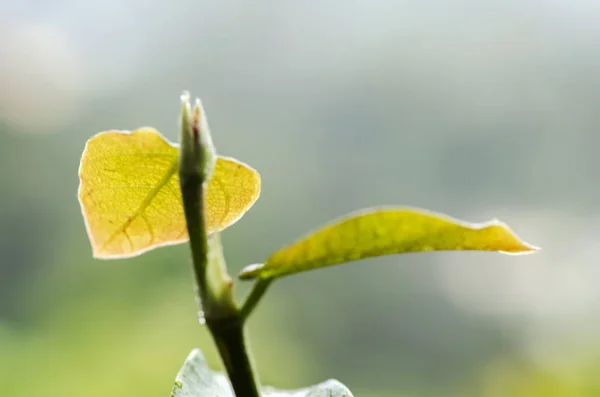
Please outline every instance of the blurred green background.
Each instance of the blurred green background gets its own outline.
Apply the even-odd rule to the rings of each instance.
[[[475,222],[497,217],[509,224],[524,239],[545,249],[535,256],[516,257],[478,253],[436,253],[381,258],[299,275],[276,283],[250,323],[251,344],[263,383],[290,389],[337,377],[359,396],[600,397],[600,291],[599,243],[600,161],[600,3],[587,0],[459,1],[226,1],[60,1],[0,1],[0,394],[4,396],[167,397],[176,373],[192,347],[201,347],[215,368],[220,364],[206,331],[198,325],[187,246],[164,247],[132,260],[93,261],[76,196],[78,162],[86,140],[98,131],[151,125],[175,141],[181,90],[202,96],[218,151],[251,164],[263,174],[262,198],[240,222],[223,234],[227,260],[234,273],[309,230],[352,210],[373,205],[400,204],[423,207]],[[249,287],[241,282],[239,294]]]

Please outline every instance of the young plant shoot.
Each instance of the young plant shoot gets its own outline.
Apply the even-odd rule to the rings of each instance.
[[[157,247],[189,243],[197,291],[204,319],[220,354],[227,376],[210,370],[198,349],[192,350],[177,377],[170,396],[179,397],[220,396],[224,397],[295,396],[353,396],[341,382],[331,380],[300,390],[286,391],[260,386],[245,340],[246,321],[274,280],[297,273],[378,256],[416,252],[462,250],[491,251],[512,254],[528,254],[539,249],[520,240],[502,221],[494,220],[479,224],[463,222],[438,213],[407,207],[388,207],[364,209],[338,219],[277,250],[261,263],[247,266],[239,275],[240,280],[254,280],[254,286],[243,303],[237,304],[233,294],[234,283],[228,272],[223,256],[219,233],[235,223],[253,206],[260,194],[261,180],[258,172],[243,162],[217,153],[213,144],[205,112],[199,99],[192,105],[188,93],[181,96],[180,145],[169,142],[156,129],[144,127],[131,131],[112,130],[98,133],[87,141],[80,163],[78,197],[94,257],[100,259],[117,259],[137,256]]]

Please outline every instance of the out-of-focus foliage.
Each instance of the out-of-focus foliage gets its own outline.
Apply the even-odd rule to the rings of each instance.
[[[600,395],[600,379],[597,375],[600,370],[600,353],[596,349],[583,355],[576,355],[568,353],[558,365],[548,364],[537,364],[528,360],[504,359],[490,365],[485,372],[483,378],[483,389],[478,395],[484,397],[499,397],[503,396],[526,397],[584,397]]]
[[[78,163],[85,143],[96,131],[152,125],[173,141],[177,139],[178,96],[185,87],[201,96],[210,116],[212,135],[220,152],[245,160],[262,173],[263,193],[254,208],[221,236],[232,273],[257,262],[311,228],[357,208],[396,203],[433,209],[478,222],[497,216],[524,237],[545,249],[540,254],[518,258],[481,253],[437,253],[370,258],[366,264],[306,273],[277,282],[251,320],[249,336],[263,383],[289,389],[317,383],[327,376],[341,380],[358,396],[424,396],[431,397],[480,396],[495,386],[506,397],[500,381],[487,385],[488,369],[504,363],[496,378],[549,381],[539,376],[552,360],[554,380],[579,376],[592,384],[598,377],[593,364],[572,354],[574,350],[597,351],[600,328],[599,206],[600,88],[600,10],[595,1],[417,1],[310,2],[184,1],[174,7],[157,0],[109,2],[67,0],[44,5],[35,0],[1,2],[0,13],[0,390],[13,397],[48,396],[167,396],[183,358],[194,347],[200,347],[214,367],[217,363],[208,336],[198,329],[187,247],[170,247],[148,253],[127,263],[93,261],[76,196]]]
[[[188,356],[176,378],[174,386],[172,390],[171,397],[193,397],[202,396],[223,397],[235,397],[232,392],[231,387],[225,375],[211,370],[205,360],[202,354],[198,349],[194,349]],[[299,390],[287,391],[282,390],[271,387],[262,387],[261,394],[267,397],[352,397],[351,393],[346,387],[336,380],[328,380],[317,385]]]
[[[305,271],[343,263],[385,255],[434,251],[494,251],[515,254],[533,252],[537,249],[520,240],[507,226],[498,221],[487,222],[479,225],[462,222],[443,215],[414,209],[400,208],[384,208],[359,211],[342,218],[311,233],[288,246],[273,253],[264,264],[248,266],[241,271],[240,277],[244,279],[259,277],[266,279],[279,277]]]
[[[7,395],[27,396],[42,395],[57,396],[65,393],[70,396],[86,395],[92,397],[106,396],[107,378],[113,388],[112,395],[125,397],[134,392],[145,395],[168,396],[173,382],[173,376],[178,370],[191,345],[201,346],[213,367],[220,368],[219,360],[208,332],[199,326],[194,316],[195,304],[191,283],[169,280],[151,292],[138,291],[136,298],[117,277],[110,277],[114,282],[101,299],[85,300],[77,304],[63,305],[60,310],[49,313],[44,325],[33,330],[2,328],[0,334],[3,350],[0,360],[0,384]],[[282,374],[292,386],[306,374],[307,363],[286,336],[273,334],[269,325],[253,329],[258,334],[269,335],[284,345],[272,346],[259,340],[252,344],[254,348],[262,352],[256,356],[266,368],[278,365],[271,356],[275,350],[298,359],[289,367],[293,373]],[[115,365],[122,367],[122,371],[114,372]],[[125,308],[135,306],[135,310]]]

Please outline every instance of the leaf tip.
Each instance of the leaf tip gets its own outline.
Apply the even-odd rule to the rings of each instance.
[[[519,245],[513,250],[508,251],[498,251],[503,254],[515,256],[524,255],[528,255],[536,253],[541,251],[542,249],[539,247],[535,246],[523,241],[519,241]]]
[[[494,218],[489,221],[478,225],[473,229],[489,232],[499,240],[497,245],[498,249],[496,251],[503,254],[512,255],[526,255],[535,253],[542,250],[541,248],[528,243],[522,239],[504,222],[496,218]]]
[[[259,275],[265,264],[261,263],[257,263],[259,264],[254,264],[248,265],[242,269],[239,275],[239,278],[243,280],[247,280],[255,278]]]

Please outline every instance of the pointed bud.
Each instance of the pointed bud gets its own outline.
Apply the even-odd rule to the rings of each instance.
[[[180,140],[181,145],[180,149],[179,168],[180,174],[187,175],[194,174],[202,177],[203,183],[209,179],[216,160],[216,155],[205,113],[201,103],[197,98],[193,108],[191,108],[190,100],[190,96],[188,92],[184,92],[181,97],[182,105],[180,119],[180,129],[181,133]]]

